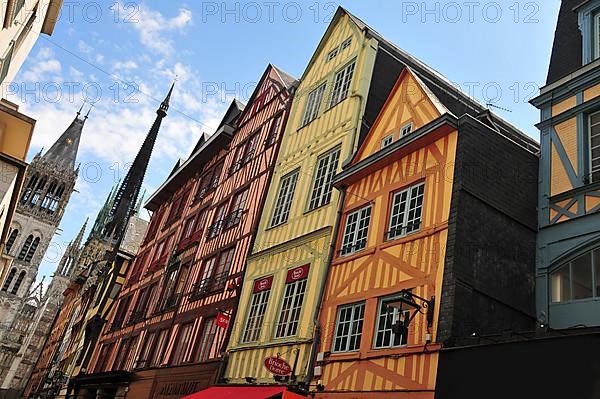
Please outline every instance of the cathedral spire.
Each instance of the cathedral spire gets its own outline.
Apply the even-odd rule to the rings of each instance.
[[[85,221],[76,238],[74,242],[73,241],[73,245],[75,248],[79,248],[81,245],[86,228],[89,221],[89,216]]]
[[[116,194],[110,214],[109,222],[104,231],[104,236],[109,237],[114,241],[115,245],[112,255],[115,255],[124,237],[126,228],[130,217],[134,214],[143,181],[147,168],[160,128],[162,121],[166,116],[174,86],[173,82],[167,95],[157,110],[157,116],[141,147]]]
[[[48,151],[43,155],[41,159],[47,162],[51,162],[60,167],[67,167],[72,170],[75,169],[75,164],[79,145],[82,131],[86,119],[81,119],[81,108],[70,125]]]
[[[97,238],[101,238],[105,227],[107,223],[110,211],[112,208],[117,189],[119,182],[113,186],[102,207],[99,211],[90,232],[88,240],[92,237]]]

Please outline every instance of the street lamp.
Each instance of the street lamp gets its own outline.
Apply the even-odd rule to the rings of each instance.
[[[428,300],[417,295],[408,290],[402,290],[398,297],[386,304],[388,315],[396,309],[398,313],[398,319],[394,321],[391,327],[394,334],[404,336],[410,324],[418,312],[419,313],[425,313],[429,327],[431,327],[433,323],[433,315],[434,311],[435,297],[433,296]]]

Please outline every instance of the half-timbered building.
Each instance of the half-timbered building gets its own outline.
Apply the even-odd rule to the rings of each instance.
[[[203,136],[188,159],[175,167],[170,176],[150,198],[145,207],[153,213],[146,237],[119,297],[109,324],[104,330],[94,357],[92,372],[97,375],[113,375],[113,385],[126,386],[130,397],[173,398],[198,391],[216,382],[231,329],[230,322],[236,315],[239,288],[243,277],[246,260],[263,207],[264,199],[274,166],[283,129],[297,80],[269,64],[245,108],[237,99],[231,105],[215,133],[210,136]]]
[[[523,151],[529,173],[535,173],[537,143],[490,113],[487,109],[463,93],[437,72],[390,42],[345,9],[339,8],[305,71],[291,110],[273,180],[266,200],[273,207],[263,213],[253,251],[249,258],[241,296],[239,313],[229,347],[229,359],[225,376],[233,384],[289,385],[298,392],[313,391],[323,369],[315,367],[328,349],[320,348],[331,336],[333,319],[319,319],[319,312],[331,259],[342,262],[336,254],[337,225],[346,221],[338,217],[343,203],[337,190],[332,189],[333,177],[347,165],[374,124],[401,72],[409,67],[414,81],[422,81],[438,99],[435,106],[425,106],[430,96],[423,96],[416,115],[410,118],[411,108],[388,124],[384,144],[400,143],[399,136],[415,138],[410,134],[442,114],[454,115],[450,125],[457,129],[459,116],[485,131],[494,131],[493,137],[508,137],[502,143],[512,142]],[[425,265],[410,266],[400,245],[387,255],[388,262],[396,256],[400,259],[384,273],[375,266],[368,272],[351,274],[352,267],[340,266],[333,290],[351,290],[351,298],[359,298],[358,285],[363,290],[377,278],[380,284],[398,284],[409,277],[400,272],[398,264],[402,263],[420,278],[419,287],[439,274],[443,268],[425,269]],[[457,295],[461,301],[482,300],[481,309],[488,303],[482,296],[462,292],[476,292],[471,272],[465,271],[464,278],[458,270],[445,279],[447,296]],[[410,173],[423,178],[426,169],[453,159],[450,142],[445,149],[432,144],[435,157],[425,150],[412,156]],[[350,363],[338,362],[323,375],[325,390],[340,391],[364,388],[356,384],[354,373],[344,374],[344,370]],[[515,198],[514,208],[522,211],[529,206],[529,220],[525,216],[523,245],[530,251],[535,239],[535,224],[531,219],[533,186],[526,186],[524,198]],[[514,326],[531,321],[532,283],[525,278],[516,298],[501,294],[508,303],[519,302],[522,318]],[[463,320],[451,313],[466,303],[451,307],[440,327],[445,333],[435,339],[440,342],[471,329],[470,323],[458,329]],[[394,190],[409,184],[407,180],[385,181],[380,187],[360,186],[361,194],[352,198],[351,207],[358,206],[357,198],[375,198],[386,190]],[[441,231],[430,237],[420,233],[421,239],[407,246],[433,249],[445,244],[445,234]],[[523,258],[515,261],[514,273],[530,277],[532,260],[521,247]],[[455,215],[447,204],[445,218],[441,207],[426,217],[431,225]],[[372,218],[379,221],[387,218],[385,206],[381,204],[372,210]],[[441,281],[418,290],[423,294],[435,295],[441,288]],[[514,218],[519,218],[506,196],[502,208]],[[391,389],[388,383],[371,375],[383,389]],[[370,300],[368,310],[373,313],[377,307],[377,300]],[[400,361],[396,369],[386,374],[388,378],[401,371]],[[373,148],[363,149],[364,156],[377,153]],[[449,111],[438,111],[437,106],[442,102]],[[370,251],[380,245],[373,237]],[[336,311],[328,308],[325,315],[335,315]],[[488,327],[498,326],[504,315]],[[508,167],[504,173],[507,180],[511,172]],[[451,167],[444,178],[454,175]],[[418,328],[426,330],[422,322],[417,322]],[[464,252],[471,256],[474,251],[470,248]],[[399,288],[385,285],[391,292]],[[486,245],[491,252],[491,237]],[[474,311],[465,305],[465,313]],[[453,240],[453,230],[446,234]],[[369,262],[368,257],[356,263]],[[427,154],[428,164],[422,165]],[[369,367],[365,362],[357,367]],[[393,179],[400,179],[406,171]]]
[[[530,330],[533,325],[533,249],[535,245],[535,210],[537,150],[535,142],[488,111],[483,111],[476,117],[461,112],[459,100],[448,98],[441,99],[434,93],[436,80],[427,83],[408,67],[403,71],[374,125],[348,167],[334,178],[334,185],[342,191],[343,207],[319,319],[322,332],[315,370],[318,398],[414,398],[433,399],[435,394],[439,351],[454,345],[456,338],[493,332]]]
[[[600,41],[598,33],[600,28],[600,1],[562,0],[546,84],[540,91],[540,95],[530,102],[541,110],[541,121],[537,126],[541,132],[541,151],[538,220],[539,226],[536,281],[537,287],[537,306],[539,324],[554,329],[566,329],[570,327],[600,327],[600,233],[598,228],[600,221],[600,118]]]

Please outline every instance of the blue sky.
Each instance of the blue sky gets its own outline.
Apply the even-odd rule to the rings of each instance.
[[[168,118],[164,122],[145,181],[148,194],[156,189],[178,158],[186,158],[203,131],[211,134],[233,96],[246,101],[268,63],[273,63],[297,77],[301,75],[335,11],[338,2],[187,2],[154,0],[142,2],[86,2],[67,1],[53,37],[41,36],[14,83],[14,94],[7,93],[6,98],[22,105],[22,110],[38,120],[29,158],[43,147],[48,148],[69,124],[86,95],[95,105],[84,131],[80,149],[81,175],[60,227],[40,269],[38,278],[52,274],[66,245],[77,233],[87,216],[93,220],[111,188],[125,173],[155,117],[155,110],[175,76],[178,80]],[[426,1],[351,0],[339,2],[388,39],[436,69],[484,104],[490,102],[508,111],[496,112],[536,139],[538,114],[527,102],[544,84],[560,0],[547,0],[544,4],[526,1],[442,2]]]

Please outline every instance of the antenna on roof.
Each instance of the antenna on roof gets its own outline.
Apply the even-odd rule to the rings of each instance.
[[[487,103],[486,106],[486,107],[490,108],[490,107],[501,110],[507,112],[511,112],[512,114],[512,110],[495,105],[491,103]]]

